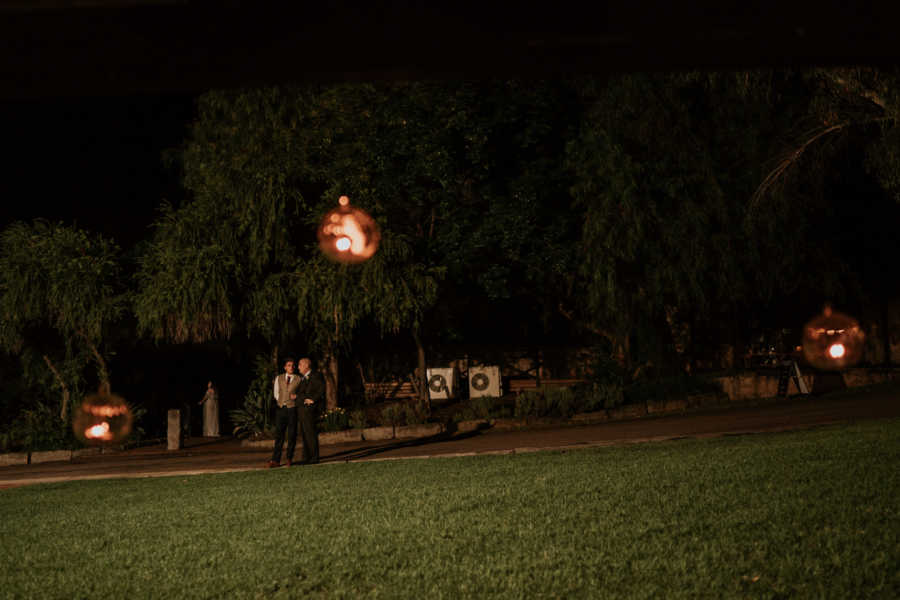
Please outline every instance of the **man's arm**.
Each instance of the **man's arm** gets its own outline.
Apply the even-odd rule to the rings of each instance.
[[[273,389],[273,395],[276,402],[277,403],[279,399],[279,392],[278,379],[277,376],[274,380]]]
[[[306,405],[310,405],[320,402],[324,397],[325,391],[324,380],[319,372],[314,372],[310,378],[307,390],[307,396],[304,402]]]

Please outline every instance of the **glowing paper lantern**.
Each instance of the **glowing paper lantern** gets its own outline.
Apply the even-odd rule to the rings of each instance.
[[[321,250],[330,258],[337,261],[347,263],[360,263],[370,258],[377,250],[380,240],[380,231],[374,219],[361,209],[351,206],[347,196],[341,196],[339,200],[339,206],[325,215],[318,229],[318,239]]]
[[[102,393],[86,397],[77,411],[73,419],[73,429],[76,436],[87,444],[94,445],[102,445],[120,442],[131,432],[133,416],[128,406],[121,397],[111,394]]]
[[[820,369],[837,369],[850,366],[858,362],[862,353],[865,336],[857,321],[850,317],[833,311],[830,307],[826,307],[823,314],[813,319],[805,326],[803,334],[803,351],[805,359],[813,366]]]

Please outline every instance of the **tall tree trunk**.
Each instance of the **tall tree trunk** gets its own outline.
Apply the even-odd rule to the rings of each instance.
[[[428,392],[427,379],[426,357],[425,350],[418,327],[412,328],[412,335],[416,345],[417,353],[417,367],[415,373],[415,387],[419,401],[426,409],[430,413],[431,409],[430,400]]]
[[[70,393],[69,389],[58,370],[56,368],[47,355],[41,355],[45,362],[45,363],[56,379],[62,390],[62,394],[60,416],[61,420],[65,423],[67,422],[70,399]]]
[[[271,393],[267,393],[263,395],[264,400],[263,403],[263,429],[268,431],[268,427],[272,410],[272,404],[274,400]],[[279,345],[275,344],[273,348],[271,356],[273,371],[276,375],[280,373],[281,369],[281,365],[279,365]]]
[[[631,354],[631,333],[625,333],[622,337],[620,346],[622,358],[622,365],[627,375],[631,377],[630,381],[633,381],[637,376],[632,372],[633,362]]]
[[[325,365],[323,371],[326,384],[326,409],[331,410],[338,407],[338,402],[339,367],[337,354],[333,349],[329,349],[326,353],[324,360]]]
[[[882,331],[882,342],[884,346],[883,363],[886,368],[892,364],[891,341],[890,305],[890,301],[885,300],[883,304],[882,318],[883,322]]]

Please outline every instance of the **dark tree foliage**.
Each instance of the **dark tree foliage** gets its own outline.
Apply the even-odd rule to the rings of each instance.
[[[760,330],[800,326],[828,301],[847,308],[888,335],[889,303],[898,297],[896,226],[900,204],[900,139],[897,126],[900,86],[896,69],[844,68],[739,72],[637,74],[538,81],[409,82],[295,86],[210,92],[201,96],[186,140],[170,153],[183,176],[184,201],[163,204],[150,237],[138,247],[134,279],[124,279],[118,248],[110,241],[66,225],[14,224],[3,233],[0,284],[0,336],[7,351],[22,356],[23,379],[51,381],[63,411],[88,378],[85,366],[94,363],[99,381],[109,380],[107,358],[134,320],[140,341],[265,347],[277,370],[280,352],[308,352],[319,358],[328,375],[330,405],[336,401],[339,363],[354,365],[366,351],[410,356],[406,365],[423,398],[426,353],[451,344],[539,345],[550,342],[600,347],[633,377],[682,371],[731,347],[737,354]],[[381,251],[361,266],[333,264],[316,249],[315,227],[342,194],[375,217],[383,233]]]
[[[0,237],[0,342],[5,350],[20,355],[25,376],[43,373],[45,377],[34,377],[33,381],[60,392],[59,413],[61,421],[67,422],[71,403],[82,388],[87,364],[94,363],[100,387],[108,387],[110,376],[108,365],[112,342],[111,329],[122,317],[127,305],[127,295],[119,277],[121,268],[118,247],[112,241],[74,227],[38,220],[30,224],[18,222],[8,227]]]
[[[423,324],[438,295],[473,296],[485,300],[527,298],[535,305],[553,296],[545,283],[566,270],[572,231],[562,174],[564,141],[572,111],[565,110],[566,91],[549,85],[527,86],[512,82],[456,86],[430,83],[289,88],[209,93],[201,101],[199,118],[182,153],[185,185],[194,197],[180,209],[167,209],[141,262],[136,310],[142,329],[157,337],[182,341],[229,337],[235,332],[258,333],[275,345],[301,335],[328,361],[349,344],[359,323],[370,320],[384,333],[408,329],[418,345],[420,378],[424,367]],[[341,194],[373,213],[384,232],[383,250],[368,264],[342,268],[325,261],[314,248],[309,233]]]
[[[893,127],[894,116],[868,100],[870,89],[834,91],[835,82],[848,82],[840,71],[630,75],[581,89],[589,109],[578,137],[569,144],[569,160],[576,177],[572,190],[576,210],[584,212],[582,280],[584,299],[580,318],[607,337],[623,358],[673,365],[675,322],[687,323],[689,334],[705,329],[720,343],[749,335],[746,323],[778,324],[778,305],[787,300],[802,303],[847,300],[863,285],[852,269],[849,252],[823,233],[822,225],[844,201],[834,198],[831,174],[850,139],[834,137],[839,129],[868,128],[876,121],[886,128],[867,139],[876,155]],[[891,190],[891,177],[878,175],[884,189]],[[863,74],[854,71],[852,81],[861,82]]]

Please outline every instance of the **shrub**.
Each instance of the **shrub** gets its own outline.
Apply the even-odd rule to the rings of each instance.
[[[229,416],[233,425],[233,435],[239,438],[254,437],[261,435],[266,430],[266,419],[261,403],[249,397],[247,397],[243,407],[229,411]]]
[[[11,431],[2,431],[0,434],[0,453],[4,453],[11,452],[16,446],[15,439]]]
[[[578,401],[576,395],[572,389],[568,387],[549,387],[543,389],[546,408],[546,416],[556,416],[566,418],[570,417],[578,411]]]
[[[367,427],[368,423],[366,410],[359,408],[350,411],[349,418],[349,426],[354,429],[363,429]]]
[[[402,424],[402,421],[404,417],[404,411],[403,407],[397,404],[392,404],[381,410],[379,425],[386,426],[390,426],[394,427]]]
[[[404,405],[402,410],[404,420],[407,425],[412,425],[423,424],[428,421],[429,415],[425,406],[419,402],[415,402]]]
[[[624,395],[622,386],[618,383],[611,383],[593,382],[578,389],[577,392],[581,400],[581,411],[586,412],[593,412],[601,410],[614,408],[624,403]]]
[[[328,410],[320,416],[318,425],[319,431],[330,432],[347,430],[350,426],[350,414],[341,407],[336,407]]]
[[[273,377],[268,357],[258,356],[255,361],[256,377],[245,395],[243,407],[229,411],[229,416],[233,424],[233,435],[239,438],[260,436],[264,433],[271,433],[271,428],[269,424],[269,409],[272,401],[272,387]]]
[[[63,449],[78,447],[69,424],[62,421],[56,411],[43,404],[39,403],[32,408],[23,410],[19,414],[13,427],[11,427],[10,436],[15,445],[19,446],[19,450],[34,451]]]
[[[460,413],[460,420],[466,420],[487,419],[491,417],[497,404],[497,399],[489,397],[476,397],[469,400],[465,405]]]
[[[581,394],[569,387],[542,387],[532,391],[523,392],[517,396],[514,415],[518,418],[561,417],[567,418],[583,410],[584,402]]]
[[[516,418],[533,418],[545,416],[547,412],[547,404],[544,394],[543,387],[533,391],[526,391],[516,396],[515,413]]]
[[[683,374],[671,377],[662,377],[634,382],[624,389],[625,400],[629,403],[637,403],[649,401],[660,401],[670,398],[686,397],[691,394],[712,392],[720,390],[714,383],[692,375]]]
[[[126,439],[126,443],[139,443],[144,438],[146,433],[142,426],[143,417],[147,414],[147,410],[140,404],[126,401],[125,402],[132,414],[133,419],[131,432]]]

